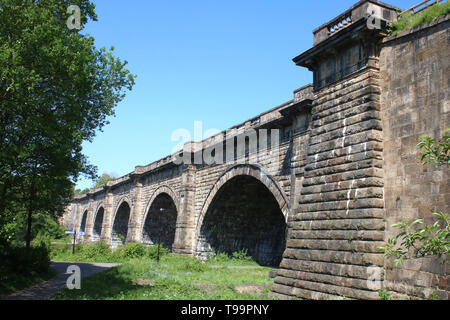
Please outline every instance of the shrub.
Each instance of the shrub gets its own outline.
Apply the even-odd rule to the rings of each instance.
[[[157,259],[158,251],[158,246],[156,245],[154,245],[147,248],[147,256],[152,259]],[[169,254],[171,252],[169,249],[162,246],[160,246],[160,249],[159,256],[162,257]]]
[[[15,246],[0,245],[0,296],[6,294],[28,287],[46,279],[55,274],[50,267],[50,262],[49,253],[46,247],[32,247],[28,248]]]
[[[89,259],[103,259],[108,258],[111,254],[111,250],[108,244],[105,243],[100,241],[101,242],[91,243],[87,244],[80,247],[79,255],[84,258]]]
[[[233,260],[244,261],[253,261],[253,258],[250,256],[248,256],[248,251],[246,248],[239,251],[235,252],[232,253],[232,258]]]
[[[383,289],[382,289],[378,291],[379,296],[381,300],[390,300],[390,296],[389,292]]]
[[[180,264],[179,268],[177,268],[181,271],[190,272],[203,272],[207,270],[208,268],[208,266],[206,264],[199,260],[194,258],[188,258],[184,263]]]
[[[49,252],[46,247],[32,247],[28,248],[22,247],[11,247],[3,246],[0,250],[0,261],[2,262],[0,265],[0,273],[3,275],[19,275],[23,276],[29,274],[39,274],[48,272],[50,267],[50,261]]]
[[[72,245],[62,243],[57,245],[52,245],[50,248],[50,255],[51,259],[53,259],[57,257],[64,256],[72,252]]]
[[[113,261],[120,261],[124,260],[124,246],[120,246],[112,250],[110,257]]]
[[[399,223],[392,225],[393,227],[400,228],[402,232],[391,238],[384,245],[377,248],[384,253],[386,257],[395,257],[394,263],[395,267],[403,263],[407,258],[409,253],[412,248],[416,257],[434,256],[442,259],[441,263],[444,264],[448,261],[448,256],[450,245],[450,215],[445,213],[433,213],[439,220],[432,225],[428,225],[422,228],[414,228],[424,223],[423,219],[418,219],[412,222],[405,220]]]
[[[127,245],[123,247],[122,252],[123,250],[123,257],[127,259],[131,259],[143,257],[146,255],[146,247],[141,243],[128,243]]]
[[[226,262],[230,260],[230,258],[228,254],[222,252],[215,255],[215,260],[219,262]]]

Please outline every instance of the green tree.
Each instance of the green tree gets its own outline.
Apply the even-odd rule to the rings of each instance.
[[[109,173],[103,173],[101,176],[96,179],[94,184],[94,188],[98,188],[104,186],[110,181],[112,181],[118,178],[112,175],[107,174]]]
[[[70,5],[77,5],[80,9],[82,27],[90,20],[97,21],[94,4],[87,0],[0,0],[0,236],[4,242],[11,238],[10,230],[5,227],[13,224],[18,213],[26,214],[27,228],[26,241],[28,247],[31,243],[33,215],[38,214],[60,214],[73,195],[73,184],[82,175],[95,179],[96,167],[90,165],[82,152],[82,141],[92,141],[95,136],[108,122],[107,117],[114,115],[114,108],[125,96],[125,90],[131,90],[134,84],[134,77],[125,67],[127,63],[113,56],[112,50],[99,49],[94,46],[94,38],[75,29],[70,30],[65,24],[70,14],[66,12]]]
[[[75,189],[74,187],[74,191],[73,194],[76,195],[80,195],[88,193],[91,190],[88,188],[86,188],[82,190],[80,189]]]

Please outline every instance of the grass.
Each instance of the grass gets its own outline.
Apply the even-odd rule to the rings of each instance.
[[[442,16],[446,15],[450,13],[450,2],[446,2],[441,4],[436,4],[425,10],[416,14],[406,13],[400,17],[398,21],[391,24],[390,29],[390,34],[395,35],[402,31],[414,28],[425,23],[428,23]]]
[[[145,258],[132,259],[116,267],[82,280],[80,290],[64,290],[55,295],[51,300],[255,300],[265,300],[272,299],[269,294],[273,280],[269,278],[268,274],[271,268],[251,264],[247,267],[241,269],[231,258],[228,263],[224,260],[218,264],[213,261],[204,263],[194,258],[171,255],[163,256],[158,265],[154,259],[143,257]]]
[[[54,245],[50,252],[53,261],[102,262],[122,262],[122,265],[81,280],[81,290],[63,290],[50,299],[57,300],[255,300],[261,300],[272,299],[269,295],[273,281],[268,274],[272,268],[260,266],[248,256],[245,250],[229,255],[222,253],[212,256],[206,262],[190,257],[178,256],[170,254],[168,249],[161,249],[160,264],[156,262],[156,246],[148,247],[138,243],[129,244],[112,251],[106,243],[98,243],[77,246],[74,256],[70,245]]]

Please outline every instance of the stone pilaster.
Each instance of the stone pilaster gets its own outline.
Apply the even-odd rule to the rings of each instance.
[[[182,174],[182,184],[180,192],[180,200],[178,216],[176,225],[175,238],[173,246],[173,252],[178,254],[189,255],[194,255],[195,231],[196,224],[195,221],[195,184],[196,170],[195,166],[188,165]]]
[[[106,193],[105,206],[103,225],[101,235],[101,240],[107,243],[111,242],[112,221],[113,209],[113,193],[111,189],[107,186],[105,187]]]
[[[134,194],[134,204],[132,209],[131,209],[129,225],[127,242],[142,242],[142,235],[140,234],[141,230],[142,221],[141,220],[143,207],[142,202],[142,184],[140,180],[138,175],[132,177],[134,186],[133,190]]]
[[[89,201],[88,199],[88,204],[87,215],[86,224],[84,232],[85,232],[84,236],[82,237],[83,241],[88,241],[92,240],[93,225],[94,223],[93,221],[95,213],[94,210],[95,210],[94,205],[94,195],[90,193],[88,193]]]
[[[377,248],[383,244],[385,225],[384,219],[383,164],[383,141],[380,108],[379,43],[383,35],[382,30],[372,28],[369,20],[363,17],[356,21],[354,13],[350,25],[294,59],[297,65],[307,67],[314,72],[315,99],[312,105],[312,119],[301,191],[297,198],[299,202],[288,222],[289,235],[285,252],[272,290],[278,294],[313,299],[328,299],[341,296],[363,299],[379,299],[378,290],[382,288],[384,277],[384,258]],[[326,31],[334,26],[335,21],[324,27]],[[353,13],[347,13],[337,19],[345,19]],[[381,6],[379,10],[391,10]],[[377,4],[367,1],[371,6]]]

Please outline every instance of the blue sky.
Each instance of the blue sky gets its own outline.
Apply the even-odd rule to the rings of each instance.
[[[196,0],[94,0],[99,22],[90,22],[82,32],[91,34],[96,40],[96,47],[115,47],[115,55],[129,62],[128,67],[133,74],[137,74],[136,85],[116,109],[116,117],[111,117],[109,125],[99,132],[92,143],[83,143],[83,153],[88,156],[90,163],[97,166],[99,174],[108,173],[121,176],[133,171],[136,165],[145,165],[171,154],[178,141],[171,141],[172,133],[178,129],[187,129],[194,134],[194,121],[202,121],[203,131],[210,129],[224,130],[292,99],[294,90],[313,81],[312,75],[308,70],[295,66],[291,59],[311,47],[313,42],[312,30],[335,17],[357,2],[357,0]],[[402,8],[409,8],[420,0],[387,0],[389,4]],[[83,189],[92,186],[92,180],[80,179],[76,187]]]

